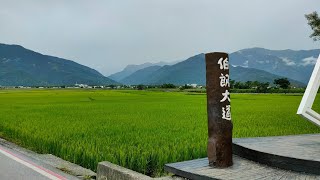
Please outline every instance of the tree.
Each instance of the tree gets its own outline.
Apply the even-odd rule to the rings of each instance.
[[[163,88],[175,88],[177,87],[173,84],[164,84],[159,87]]]
[[[243,83],[239,81],[237,81],[236,83],[235,81],[234,88],[237,89],[247,89],[244,83]]]
[[[113,85],[109,85],[108,88],[109,86],[112,90],[113,89],[117,86]]]
[[[315,31],[309,36],[315,41],[316,41],[320,40],[320,19],[316,11],[315,12],[308,14],[305,15],[305,16],[308,21],[308,23],[313,31]]]
[[[267,93],[269,85],[269,82],[262,83],[264,82],[260,83],[261,82],[255,82],[257,83],[257,87],[256,92],[261,93]]]
[[[275,85],[279,85],[281,87],[279,88],[288,89],[290,85],[290,81],[286,78],[277,78],[279,79],[275,79],[274,82]]]
[[[138,90],[142,90],[145,89],[145,86],[141,84],[140,83],[137,87]]]
[[[253,85],[252,81],[247,81],[243,84],[245,85],[244,89],[250,89],[254,86]]]
[[[229,83],[230,81],[230,88],[233,89],[234,89],[235,81],[236,80],[232,80],[230,79]]]
[[[192,86],[191,86],[187,84],[184,85],[179,87],[180,90],[191,89],[192,89]]]

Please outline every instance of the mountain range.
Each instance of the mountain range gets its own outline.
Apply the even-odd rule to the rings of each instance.
[[[204,54],[201,54],[191,57],[186,60],[171,66],[153,66],[142,69],[135,72],[129,76],[119,81],[124,84],[157,84],[170,83],[178,85],[189,84],[196,84],[205,85],[206,81],[205,74],[205,58]],[[256,81],[273,83],[273,79],[280,78],[282,77],[262,70],[257,69],[238,66],[230,66],[230,76],[232,80],[245,82],[246,81]],[[290,79],[291,83],[297,86],[305,86],[305,84],[295,80]]]
[[[72,85],[78,83],[99,85],[114,84],[118,84],[118,83],[104,76],[95,70],[85,66],[79,64],[72,61],[56,57],[41,54],[24,48],[24,47],[17,45],[12,45],[0,44],[0,85],[5,86],[47,86],[68,85]]]
[[[153,66],[159,66],[172,65],[177,63],[180,61],[168,62],[160,61],[162,62],[155,63],[151,63],[149,62],[137,65],[133,65],[133,64],[128,65],[121,71],[113,74],[107,77],[111,79],[112,79],[116,81],[119,81],[129,76],[135,72],[140,70],[146,68]]]
[[[233,80],[245,82],[246,81],[253,81],[268,82],[272,84],[274,79],[284,77],[288,77],[294,86],[304,86],[307,84],[312,72],[315,63],[320,53],[320,49],[295,51],[293,50],[270,50],[262,48],[251,48],[249,49],[245,49],[232,53],[229,55],[231,67],[230,72],[231,77]],[[192,83],[204,85],[205,83],[205,59],[204,54],[199,54],[179,63],[173,65],[157,66],[150,66],[130,73],[123,78],[117,80],[121,83],[126,84],[154,84],[171,83],[179,85],[184,84],[190,84]]]
[[[311,75],[313,69],[317,59],[320,53],[320,49],[308,50],[301,50],[297,51],[291,50],[271,50],[260,48],[253,48],[249,49],[244,49],[230,54],[230,63],[233,65],[252,68],[263,70],[279,76],[289,77],[296,80],[307,84]]]
[[[5,86],[17,86],[21,85],[28,86],[48,86],[82,84],[102,85],[119,84],[135,85],[140,84],[155,84],[172,83],[177,85],[190,84],[196,84],[205,85],[205,59],[204,54],[199,54],[182,61],[170,63],[163,62],[157,63],[146,63],[139,65],[129,65],[123,70],[108,77],[104,76],[96,70],[66,59],[41,54],[17,45],[12,45],[0,44],[0,85]],[[268,82],[272,84],[274,79],[284,77],[288,77],[292,84],[296,86],[305,86],[308,82],[315,63],[320,53],[320,49],[295,51],[293,50],[271,50],[260,48],[250,48],[241,50],[230,54],[230,75],[232,80],[245,82],[246,81],[253,81]]]

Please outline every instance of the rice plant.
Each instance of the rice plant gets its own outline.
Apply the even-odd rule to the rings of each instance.
[[[207,126],[206,105],[206,95],[198,93],[160,92],[142,91],[83,90],[0,90],[0,136],[40,153],[50,153],[95,171],[98,161],[108,161],[154,177],[165,175],[163,168],[164,164],[198,158],[206,157]],[[320,129],[296,115],[296,110],[303,95],[292,95],[232,94],[232,115],[234,126],[234,137],[273,136],[312,133],[319,133]],[[317,99],[314,106],[314,110],[320,110],[320,104]]]

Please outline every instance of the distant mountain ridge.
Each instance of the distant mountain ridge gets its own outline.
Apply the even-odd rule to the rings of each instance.
[[[143,69],[140,70],[128,77],[120,81],[121,83],[126,84],[134,85],[141,84],[157,84],[170,83],[178,85],[189,84],[196,83],[194,84],[206,85],[205,70],[205,58],[204,54],[200,54],[195,56],[191,57],[186,60],[171,66],[167,66],[159,67],[155,66]],[[273,83],[273,79],[280,78],[282,77],[271,73],[265,71],[252,68],[246,68],[238,66],[230,66],[230,75],[232,80],[245,82],[246,81],[256,81]],[[297,86],[304,86],[306,85],[296,80],[290,79],[291,83]]]
[[[137,82],[139,82],[138,84],[146,84],[145,82],[153,73],[163,67],[161,66],[151,66],[143,69],[141,69],[133,73],[127,77],[121,80],[120,79],[121,83],[126,84],[137,84]]]
[[[129,65],[122,71],[109,76],[114,79],[118,79],[118,81],[113,80],[104,76],[95,70],[72,61],[56,57],[41,54],[24,48],[18,45],[12,45],[0,44],[0,86],[17,86],[21,85],[28,86],[44,86],[71,85],[76,83],[83,84],[102,85],[119,84],[118,82],[129,85],[146,84],[155,84],[172,83],[177,85],[190,84],[196,84],[205,85],[205,59],[204,54],[199,54],[177,63],[168,63],[164,62],[156,63],[146,63],[139,65]],[[274,79],[282,77],[288,77],[294,86],[305,86],[309,79],[315,63],[320,53],[320,49],[295,51],[293,50],[271,50],[260,48],[250,48],[241,50],[230,54],[230,71],[231,79],[238,81],[259,81],[272,83]]]
[[[29,86],[72,85],[76,83],[91,84],[97,85],[116,84],[120,84],[104,76],[95,70],[80,64],[73,62],[73,61],[51,56],[41,54],[25,48],[21,46],[17,45],[12,45],[0,44],[0,85],[5,86]]]
[[[142,69],[147,68],[153,66],[159,66],[172,65],[177,63],[180,61],[168,62],[161,61],[157,63],[151,63],[149,62],[137,65],[128,65],[121,71],[113,74],[107,77],[114,80],[116,81],[119,81],[128,77],[134,73]]]
[[[300,81],[306,84],[309,80],[313,69],[317,59],[320,53],[320,49],[306,50],[295,51],[293,50],[270,50],[262,48],[252,48],[248,49],[244,49],[230,54],[230,63],[233,65],[252,68],[263,70],[280,76],[289,77],[298,81]]]

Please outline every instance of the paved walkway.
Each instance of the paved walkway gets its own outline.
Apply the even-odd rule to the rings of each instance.
[[[40,162],[24,155],[14,150],[5,147],[0,145],[0,179],[3,180],[56,180],[77,179],[76,177],[66,174],[63,172]]]
[[[252,179],[320,179],[320,134],[310,134],[306,135],[285,136],[273,137],[249,138],[238,138],[233,140],[234,165],[229,168],[221,169],[209,167],[207,158],[175,163],[165,165],[166,170],[172,173],[186,178],[193,179]]]
[[[208,159],[206,158],[188,161],[176,163],[168,164],[165,167],[166,170],[174,174],[187,178],[195,180],[201,180],[224,179],[244,179],[246,180],[259,179],[290,180],[294,179],[309,180],[313,180],[318,179],[320,180],[320,176],[303,174],[279,169],[273,168],[263,165],[241,158],[237,156],[234,156],[234,165],[231,167],[223,169],[213,168],[208,165]]]
[[[251,138],[240,138],[234,139],[234,143],[258,151],[276,155],[300,159],[316,161],[320,161],[320,134],[308,134],[306,135],[284,136],[269,137]]]
[[[320,175],[320,134],[308,134],[306,135],[285,136],[273,137],[267,137],[235,139],[233,141],[233,153],[244,158],[257,162],[271,166],[283,169]]]

